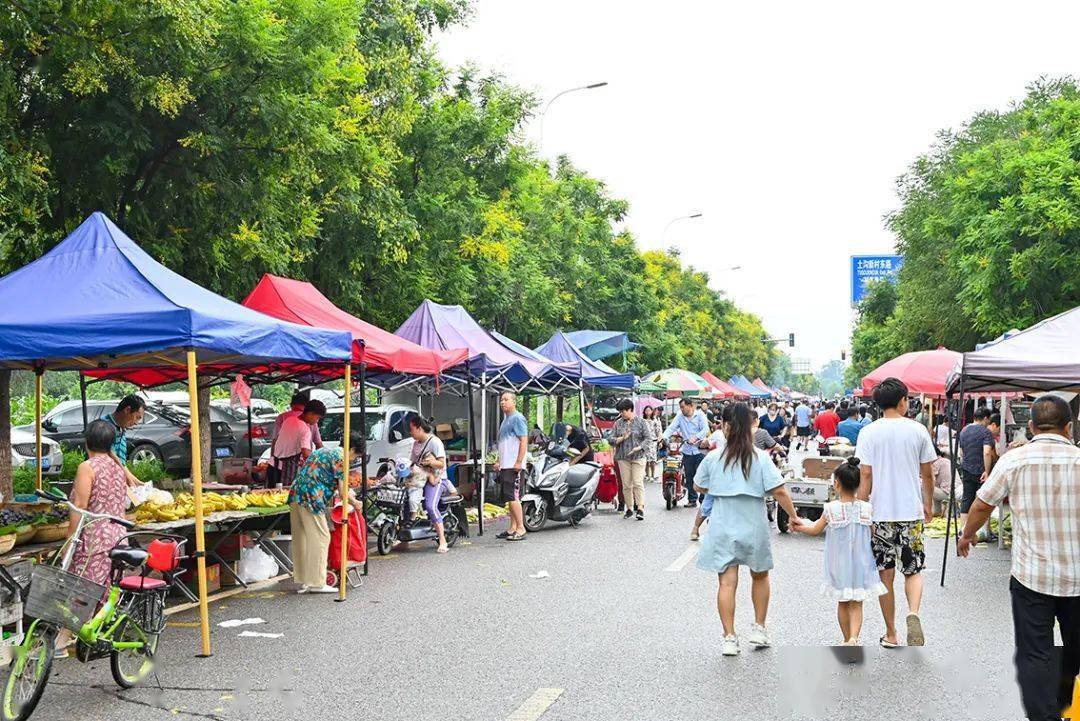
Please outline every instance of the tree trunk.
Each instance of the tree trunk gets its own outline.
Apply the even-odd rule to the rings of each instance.
[[[212,433],[210,417],[210,388],[200,386],[198,393],[199,417],[201,452],[201,461],[202,475],[204,480],[208,478],[211,470],[212,448]]]
[[[13,486],[12,451],[11,443],[10,408],[11,395],[10,390],[11,370],[0,370],[0,497],[5,502],[10,502],[14,499]]]

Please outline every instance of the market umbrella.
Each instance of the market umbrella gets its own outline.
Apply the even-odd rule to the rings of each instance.
[[[648,373],[643,379],[639,389],[651,392],[660,392],[697,395],[711,392],[712,386],[698,374],[683,369],[673,368]]]
[[[948,377],[962,354],[940,347],[935,350],[911,352],[899,356],[883,364],[865,376],[862,381],[863,394],[869,396],[876,385],[887,378],[894,377],[904,382],[910,393],[941,397],[945,395]]]

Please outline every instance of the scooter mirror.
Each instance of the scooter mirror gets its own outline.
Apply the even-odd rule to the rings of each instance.
[[[551,440],[557,443],[563,440],[567,437],[567,424],[561,422],[557,422],[553,424],[550,436]]]

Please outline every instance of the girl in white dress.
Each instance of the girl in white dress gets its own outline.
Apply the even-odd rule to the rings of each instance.
[[[821,518],[815,523],[803,522],[793,526],[793,530],[810,535],[817,535],[827,529],[825,548],[825,577],[822,587],[822,594],[838,602],[838,619],[845,645],[858,645],[863,617],[863,601],[886,593],[886,588],[881,582],[871,546],[872,507],[868,502],[857,500],[856,496],[860,483],[859,458],[850,458],[833,472],[833,482],[839,500],[826,503]]]

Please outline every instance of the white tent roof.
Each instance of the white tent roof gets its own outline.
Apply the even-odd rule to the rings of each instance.
[[[979,350],[963,354],[948,379],[947,387],[951,393],[959,390],[962,374],[965,392],[1080,390],[1080,306],[1042,321],[1014,335],[1010,335]]]

